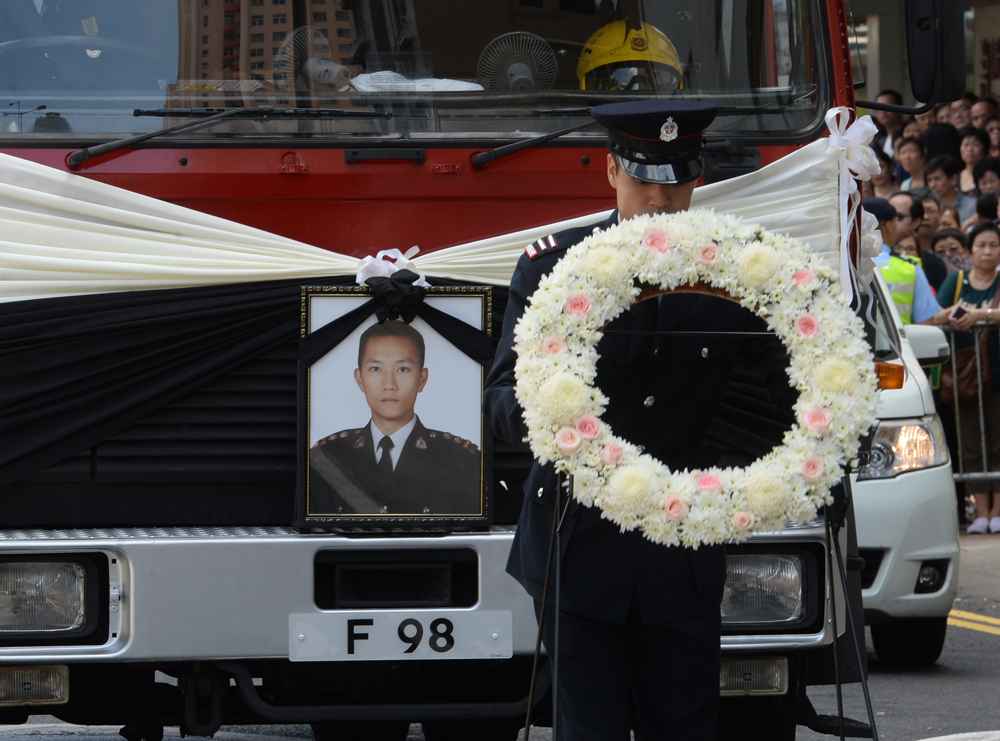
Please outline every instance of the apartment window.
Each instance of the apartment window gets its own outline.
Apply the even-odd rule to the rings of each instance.
[[[206,62],[202,62],[201,65],[201,69],[203,70],[207,70],[208,68],[208,63]]]
[[[281,80],[285,80],[286,77],[284,72],[273,73],[273,79],[277,81]]]
[[[253,80],[258,80],[262,81],[265,79],[263,75],[259,74],[251,74],[250,77]]]
[[[280,41],[284,40],[286,36],[286,32],[282,31],[273,32],[272,37],[272,41]]]
[[[284,5],[286,4],[286,0],[272,0],[272,4],[275,5]]]
[[[253,7],[263,6],[265,1],[261,0],[251,0],[250,2],[250,6]]]
[[[235,56],[236,54],[236,49],[234,48],[226,48],[224,51],[224,56],[228,57]]]
[[[325,22],[327,19],[327,12],[315,12],[311,15],[314,22]]]
[[[349,21],[349,16],[347,11],[335,11],[335,21],[345,22]]]
[[[202,25],[204,27],[208,27],[209,23],[209,16],[203,16]]]
[[[350,29],[338,28],[337,31],[337,36],[340,38],[348,38],[351,36]]]
[[[273,47],[272,52],[275,55],[279,54],[280,50],[280,47]]]
[[[264,42],[265,34],[261,33],[257,33],[255,34],[251,34],[249,39],[250,43],[260,43]]]
[[[249,69],[254,70],[260,70],[264,68],[264,62],[251,62],[249,65]]]
[[[250,16],[250,26],[264,26],[264,16],[260,15],[261,16]]]
[[[350,44],[343,44],[339,45],[339,51],[343,53],[351,52],[352,50],[352,45]]]
[[[209,38],[207,35],[203,35],[205,36],[202,36],[202,44],[207,44],[209,40]]]
[[[205,6],[209,6],[210,4],[210,0],[202,0],[202,5]]]
[[[249,57],[264,57],[264,50],[261,48],[255,48],[250,50]]]
[[[201,51],[201,57],[203,58],[207,58],[208,56],[208,51],[209,50],[205,49]]]
[[[236,67],[236,60],[228,60],[223,60],[223,69],[232,69]]]
[[[235,14],[226,14],[224,17],[224,25],[231,25],[235,24]]]
[[[274,14],[272,20],[273,24],[282,24],[286,23],[287,18],[285,13],[278,14]]]

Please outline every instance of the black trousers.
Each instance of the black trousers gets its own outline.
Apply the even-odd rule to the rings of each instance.
[[[719,686],[721,659],[721,616],[719,610],[658,625],[641,625],[637,600],[633,597],[627,625],[605,623],[561,610],[559,632],[558,741],[628,741],[633,708],[637,716],[640,733],[645,741],[714,741],[720,703]],[[550,606],[543,629],[543,641],[549,656],[553,656],[554,612]],[[540,614],[540,602],[535,602],[536,615]]]

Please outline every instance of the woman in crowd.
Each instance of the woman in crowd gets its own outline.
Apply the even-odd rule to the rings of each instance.
[[[968,244],[965,234],[956,229],[942,229],[934,233],[931,240],[931,249],[955,269],[969,271],[972,267],[968,249]]]
[[[923,265],[921,246],[919,240],[914,232],[910,230],[906,230],[897,234],[896,243],[894,248],[897,253],[914,261],[922,267]]]
[[[972,270],[950,274],[941,287],[937,300],[944,308],[929,321],[939,325],[950,324],[955,329],[955,348],[972,347],[975,341],[972,326],[981,321],[993,322],[996,313],[991,304],[1000,284],[997,268],[1000,263],[1000,227],[988,220],[974,227],[970,236]],[[999,333],[995,326],[987,339],[993,375],[993,391],[984,395],[986,450],[982,449],[978,414],[973,413],[975,407],[968,407],[968,412],[960,414],[961,452],[965,471],[982,471],[984,453],[990,471],[1000,470],[1000,350]],[[991,504],[992,483],[988,482],[967,482],[967,490],[973,494],[977,516],[966,532],[983,534],[1000,532],[1000,484]]]
[[[963,130],[960,148],[961,159],[965,166],[960,175],[958,185],[960,192],[977,198],[979,194],[976,184],[974,173],[974,166],[988,154],[990,143],[988,135],[981,130],[969,127]]]
[[[977,187],[982,195],[1000,193],[1000,158],[988,156],[978,162],[974,168],[974,176],[976,180]]]
[[[990,140],[990,144],[988,154],[993,157],[1000,157],[1000,118],[994,117],[990,117],[985,121],[984,130]]]
[[[908,173],[909,177],[902,181],[901,190],[908,191],[913,188],[927,186],[924,177],[925,149],[921,140],[917,138],[905,137],[895,144],[895,155],[903,169]]]
[[[880,165],[880,172],[871,174],[872,195],[886,199],[899,192],[899,187],[897,187],[893,180],[893,175],[895,164],[890,156],[885,153],[881,148],[875,146],[874,150]]]
[[[960,217],[957,209],[952,206],[942,207],[938,223],[938,229],[961,229],[961,224]]]

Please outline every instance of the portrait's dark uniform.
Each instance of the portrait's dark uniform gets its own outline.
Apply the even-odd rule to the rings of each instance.
[[[338,432],[318,442],[310,451],[309,515],[382,513],[383,506],[388,514],[477,514],[481,512],[481,453],[474,443],[446,432],[425,428],[418,417],[414,428],[403,445],[394,471],[388,476],[379,476],[376,467],[376,452],[369,423],[363,427]]]
[[[560,682],[575,682],[566,721],[568,738],[613,738],[617,730],[608,725],[608,693],[623,692],[620,704],[628,713],[630,685],[637,697],[643,693],[673,721],[669,730],[642,726],[648,738],[713,739],[718,700],[720,608],[726,574],[725,550],[721,545],[692,549],[654,544],[636,531],[623,533],[595,509],[571,503],[563,530],[560,661],[572,662],[574,670],[561,663]],[[738,354],[756,362],[763,373],[788,385],[782,369],[787,354],[775,338],[696,334],[662,337],[605,334],[598,345],[597,384],[610,400],[602,418],[613,431],[674,469],[710,467],[718,461],[719,452],[702,441],[715,415]],[[592,233],[618,223],[616,211],[606,222],[559,233],[530,246],[515,267],[497,358],[487,380],[485,407],[496,437],[519,443],[527,433],[515,394],[513,330],[543,275],[549,273],[568,248]],[[606,330],[719,331],[766,332],[764,322],[732,301],[693,294],[674,294],[637,303],[607,326]],[[537,602],[542,596],[557,482],[553,467],[535,463],[524,486],[525,499],[507,568]],[[650,658],[665,670],[650,669],[649,662],[633,661],[622,668],[611,655],[595,659],[596,646],[604,644],[622,656]],[[606,685],[595,695],[592,680]],[[574,654],[585,655],[577,667]],[[589,670],[595,677],[580,677]]]

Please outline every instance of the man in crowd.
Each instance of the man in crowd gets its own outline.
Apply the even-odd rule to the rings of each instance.
[[[971,125],[977,129],[981,129],[989,118],[1000,116],[1000,105],[992,98],[981,98],[975,103],[971,107],[970,115]]]
[[[971,110],[972,106],[977,100],[975,96],[967,92],[963,97],[951,103],[951,113],[950,122],[959,132],[971,125]]]
[[[925,244],[919,231],[923,221],[924,213],[923,204],[910,192],[901,192],[889,197],[888,202],[897,212],[895,219],[895,233],[913,232],[920,242],[922,255],[921,264],[930,284],[936,291],[940,286],[949,272],[948,267],[942,259],[932,251],[930,237]]]
[[[930,160],[925,167],[925,179],[927,184],[939,197],[942,207],[952,206],[957,209],[961,221],[963,222],[975,215],[975,199],[965,195],[958,190],[958,178],[964,166],[961,162],[954,158],[945,156],[938,156]]]
[[[901,113],[879,110],[875,110],[875,116],[881,130],[875,141],[875,145],[881,148],[890,158],[894,156],[894,142],[901,134],[903,126],[903,118]],[[902,106],[903,102],[901,94],[894,90],[887,89],[878,94],[876,102]]]
[[[876,217],[883,239],[883,253],[875,259],[876,264],[880,267],[895,304],[904,324],[931,322],[940,309],[923,270],[912,261],[897,254],[892,248],[895,244],[897,212],[887,200],[880,198],[869,198],[862,201],[862,208]]]

